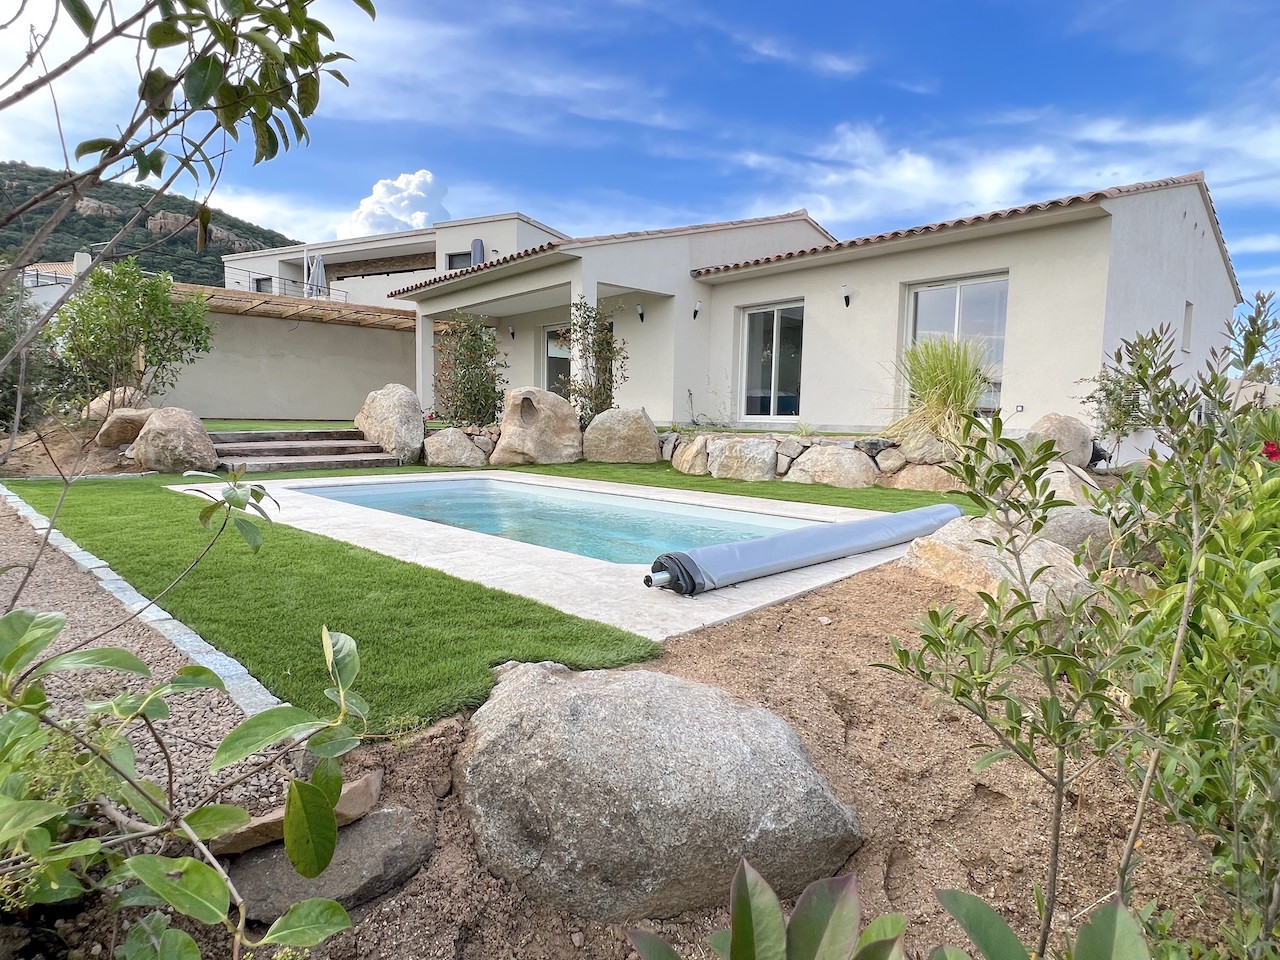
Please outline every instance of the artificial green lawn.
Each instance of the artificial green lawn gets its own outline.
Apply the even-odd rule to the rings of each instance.
[[[391,717],[435,718],[483,703],[493,683],[489,667],[510,660],[554,660],[576,668],[612,667],[650,658],[661,649],[651,641],[605,625],[564,614],[548,606],[277,523],[257,555],[252,554],[232,531],[160,604],[218,648],[239,660],[278,697],[317,711],[331,707],[321,691],[328,685],[319,641],[321,624],[354,636],[359,646],[362,668],[357,690],[372,704],[372,726],[384,729]],[[145,596],[154,596],[201,551],[209,536],[197,522],[198,500],[161,488],[181,478],[165,477],[117,481],[81,481],[72,486],[58,526],[81,546],[100,556]],[[11,488],[46,515],[53,507],[61,486],[51,482],[11,482]]]
[[[325,709],[325,674],[319,644],[320,625],[352,635],[359,645],[363,670],[358,688],[373,705],[372,723],[379,729],[398,716],[432,719],[484,702],[493,683],[489,667],[510,660],[555,660],[580,669],[620,666],[655,656],[660,648],[648,640],[608,626],[565,614],[545,605],[277,523],[270,530],[258,555],[253,555],[234,532],[228,533],[201,564],[160,603],[219,649],[238,659],[277,696],[310,709]],[[160,476],[79,482],[71,488],[58,525],[72,539],[107,562],[145,596],[154,597],[201,551],[209,536],[197,523],[198,501],[163,489],[182,477]],[[913,491],[839,488],[776,481],[755,483],[681,474],[668,464],[620,465],[585,463],[515,468],[523,472],[891,511],[949,501],[971,510],[963,496]],[[5,480],[9,487],[47,516],[62,487],[55,482]],[[359,471],[362,475],[434,472],[431,468],[407,466]],[[338,475],[343,471],[252,474],[252,479]]]

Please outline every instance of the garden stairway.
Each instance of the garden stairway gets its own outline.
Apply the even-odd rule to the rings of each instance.
[[[209,435],[218,458],[218,468],[223,469],[244,466],[248,473],[285,470],[354,469],[381,466],[396,466],[400,461],[375,444],[367,441],[360,430],[330,430],[246,431],[211,431]]]

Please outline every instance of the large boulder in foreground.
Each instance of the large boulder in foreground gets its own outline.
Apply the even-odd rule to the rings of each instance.
[[[1093,445],[1093,429],[1077,418],[1050,412],[1036,420],[1027,431],[1026,444],[1029,448],[1048,440],[1053,442],[1059,456],[1065,463],[1082,468],[1087,468],[1092,455]]]
[[[257,922],[273,922],[293,904],[314,897],[332,898],[347,908],[356,907],[398,887],[414,876],[435,849],[435,822],[422,825],[414,811],[407,808],[392,808],[373,812],[339,830],[336,849],[329,867],[314,880],[301,877],[287,858],[283,842],[256,849],[238,858],[229,868],[230,877],[246,902],[248,918]]]
[[[948,523],[933,534],[913,541],[901,563],[957,588],[994,594],[1002,580],[1015,580],[1013,557],[979,541],[1005,539],[1002,529],[987,517],[961,517]],[[1028,573],[1044,568],[1044,572],[1031,585],[1031,599],[1041,604],[1051,595],[1064,603],[1074,594],[1090,592],[1091,588],[1087,579],[1075,565],[1073,551],[1046,539],[1038,539],[1029,545],[1023,556],[1023,564]]]
[[[644,409],[611,409],[600,412],[588,426],[583,435],[583,458],[589,461],[611,463],[655,463],[661,458],[661,447],[655,426]]]
[[[423,444],[425,463],[429,466],[454,467],[483,467],[488,461],[486,454],[462,429],[452,427],[433,431],[427,437]]]
[[[188,470],[211,471],[216,468],[218,460],[213,445],[201,420],[192,411],[175,407],[165,407],[155,410],[147,419],[132,446],[135,459],[144,469],[168,473],[180,473]]]
[[[877,485],[888,488],[943,492],[963,491],[965,485],[939,465],[929,464],[904,463],[893,473],[882,473],[877,479]],[[889,457],[892,451],[886,451],[879,459]]]
[[[355,418],[355,425],[370,442],[378,444],[385,452],[396,457],[403,463],[418,463],[422,458],[425,433],[424,415],[416,393],[406,385],[393,383],[370,393]]]
[[[88,404],[80,413],[83,419],[101,422],[106,420],[110,411],[124,408],[139,409],[151,408],[152,404],[147,395],[141,390],[130,387],[121,387],[111,391],[106,391]]]
[[[549,464],[574,462],[582,458],[582,438],[577,410],[568,400],[554,393],[534,387],[526,387],[506,391],[499,440],[489,459],[490,464],[497,466],[528,464]]]
[[[154,408],[118,408],[109,414],[95,438],[95,444],[101,447],[112,448],[132,443],[137,438],[146,422],[155,411]]]
[[[750,481],[774,480],[777,464],[777,442],[769,438],[751,438],[717,437],[709,440],[707,445],[708,463],[708,472],[718,479],[730,479]]]
[[[790,482],[827,484],[835,487],[856,488],[872,486],[875,482],[878,471],[872,458],[860,450],[833,445],[810,446],[792,463],[785,479]]]
[[[545,663],[504,666],[489,700],[471,717],[471,732],[458,758],[461,799],[472,824],[480,858],[491,871],[514,882],[530,898],[602,923],[671,916],[724,902],[738,861],[746,856],[783,898],[796,897],[810,881],[835,873],[861,842],[857,818],[813,767],[796,733],[774,713],[738,702],[723,691],[667,674],[645,671],[594,671],[573,674],[560,665]]]
[[[705,475],[708,471],[708,458],[707,447],[709,438],[705,435],[700,435],[687,442],[680,443],[675,449],[672,459],[673,468],[685,474],[692,475]]]

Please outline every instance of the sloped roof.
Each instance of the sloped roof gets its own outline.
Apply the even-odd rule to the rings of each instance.
[[[22,270],[36,273],[68,277],[73,277],[75,273],[74,261],[58,261],[56,262],[42,262],[29,264]]]
[[[1196,172],[1187,175],[1112,187],[945,221],[937,222],[749,260],[694,269],[690,274],[697,279],[746,268],[772,264],[820,254],[869,246],[897,239],[940,233],[984,223],[1015,219],[1030,214],[1081,205],[1095,204],[1105,200],[1177,186],[1192,184],[1200,186],[1211,214],[1215,235],[1231,280],[1239,298],[1239,289],[1217,216],[1205,183],[1203,172]]]
[[[806,220],[834,243],[835,238],[808,215],[805,209],[780,214],[754,218],[714,222],[667,228],[574,238],[569,240],[548,242],[489,261],[452,271],[390,292],[387,298],[398,298],[407,293],[427,288],[462,277],[476,274],[499,266],[559,249],[567,251],[598,244],[639,239],[688,235],[738,227],[799,220]]]

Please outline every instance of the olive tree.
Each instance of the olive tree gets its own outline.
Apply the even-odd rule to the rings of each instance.
[[[156,198],[185,175],[207,195],[217,181],[220,153],[246,133],[253,144],[255,163],[275,158],[282,149],[310,141],[306,121],[317,110],[325,78],[348,83],[335,64],[348,57],[333,48],[332,30],[313,15],[314,0],[20,0],[0,16],[0,29],[16,29],[31,22],[28,54],[12,73],[0,77],[0,116],[30,98],[55,92],[59,80],[107,47],[136,49],[137,97],[127,116],[102,116],[102,132],[68,148],[68,167],[60,181],[0,211],[0,226],[22,221],[28,214],[53,202],[53,212],[38,219],[11,263],[0,269],[0,289],[6,288],[33,260],[56,226],[100,183],[130,175],[157,183]],[[45,328],[56,311],[83,283],[83,273],[0,357],[2,373]],[[118,234],[96,254],[95,263],[111,257],[122,235],[146,217],[154,201],[142,204]],[[54,39],[72,31],[79,39],[70,55],[50,63]],[[212,214],[203,202],[192,210],[200,247]],[[376,11],[372,0],[351,0],[372,17]]]

